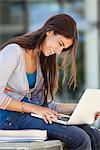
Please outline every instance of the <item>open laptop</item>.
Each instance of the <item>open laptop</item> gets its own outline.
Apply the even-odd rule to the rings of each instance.
[[[71,116],[61,114],[59,115],[59,119],[55,122],[66,125],[83,124],[93,124],[93,123],[95,119],[95,114],[98,112],[100,112],[100,89],[86,89],[78,103],[76,107]],[[42,116],[35,114],[32,113],[31,115],[35,117],[43,118],[42,117]]]

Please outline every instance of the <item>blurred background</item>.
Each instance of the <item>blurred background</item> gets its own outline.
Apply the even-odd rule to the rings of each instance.
[[[66,78],[66,81],[64,85],[61,84],[62,78],[63,73],[62,70],[59,70],[60,75],[59,84],[59,89],[56,95],[56,97],[57,101],[64,102],[78,102],[81,96],[86,88],[100,88],[100,66],[99,68],[100,60],[100,27],[100,0],[0,0],[0,44],[1,44],[10,38],[20,35],[25,34],[23,33],[34,31],[40,28],[50,16],[60,13],[66,13],[72,16],[75,20],[77,24],[79,41],[77,53],[77,83],[78,85],[75,91],[73,91],[67,87],[67,77]],[[61,60],[59,57],[58,62],[59,64]],[[67,71],[66,73],[66,77],[67,75],[68,73]]]

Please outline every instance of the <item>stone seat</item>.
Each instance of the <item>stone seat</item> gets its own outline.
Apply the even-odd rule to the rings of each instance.
[[[21,142],[17,143],[19,142],[15,143],[16,142],[12,143],[7,142],[3,143],[0,143],[0,150],[63,150],[63,146],[61,141],[59,140],[51,140],[49,141],[42,141],[28,142]]]

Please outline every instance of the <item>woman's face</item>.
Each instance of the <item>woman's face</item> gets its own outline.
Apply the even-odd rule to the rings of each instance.
[[[42,51],[45,56],[49,56],[54,54],[58,54],[58,55],[62,52],[63,48],[67,48],[73,44],[73,40],[65,37],[59,34],[54,34],[54,31],[53,30],[51,31],[46,32],[46,36],[47,35],[43,43],[43,46],[41,47]]]

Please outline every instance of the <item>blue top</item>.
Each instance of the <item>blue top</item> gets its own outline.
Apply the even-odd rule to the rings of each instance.
[[[27,73],[27,77],[29,85],[29,88],[33,88],[35,86],[36,80],[36,72],[32,72],[34,73]],[[4,122],[9,116],[13,114],[13,111],[3,110],[1,108],[0,113],[0,126],[3,122],[4,124]]]
[[[29,85],[29,88],[33,88],[35,86],[36,80],[36,72],[32,72],[34,73],[27,73],[27,77]]]

